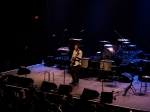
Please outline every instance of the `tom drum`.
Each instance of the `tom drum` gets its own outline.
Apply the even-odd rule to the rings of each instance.
[[[113,55],[114,57],[115,53],[115,50],[111,47],[109,48],[105,48],[102,53],[102,59],[111,59]]]

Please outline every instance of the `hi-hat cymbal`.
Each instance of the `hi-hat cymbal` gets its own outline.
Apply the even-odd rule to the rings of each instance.
[[[99,51],[95,53],[99,54],[102,52]]]
[[[136,45],[127,45],[130,47],[136,47]]]
[[[71,38],[70,37],[69,41],[81,41],[83,39]]]
[[[104,44],[104,47],[112,47],[114,45],[110,44]]]
[[[106,43],[111,43],[109,41],[101,40],[103,41],[99,41],[99,42]]]
[[[125,42],[129,41],[129,39],[118,39],[118,41]]]
[[[122,43],[126,44],[129,44],[131,42],[126,41]]]

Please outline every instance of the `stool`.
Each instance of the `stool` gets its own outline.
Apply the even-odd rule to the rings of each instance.
[[[146,87],[144,89],[144,94],[146,94],[148,85],[148,80],[150,80],[150,76],[145,75],[141,77],[142,79],[141,80],[141,85],[140,92],[141,94],[142,87]],[[145,83],[144,86],[142,83]]]

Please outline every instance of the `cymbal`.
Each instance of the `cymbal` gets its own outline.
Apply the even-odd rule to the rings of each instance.
[[[125,44],[131,43],[127,41],[123,42]]]
[[[110,44],[106,44],[103,46],[108,47],[112,47],[114,45]]]
[[[150,62],[150,60],[141,60],[145,62]]]
[[[71,38],[70,37],[69,41],[81,41],[83,39]]]
[[[99,41],[99,42],[106,43],[111,43],[109,41],[101,40],[103,41]]]
[[[95,53],[99,54],[102,52],[99,51]]]
[[[129,41],[129,39],[118,39],[118,41],[125,42]]]
[[[136,45],[127,45],[130,47],[136,47]]]

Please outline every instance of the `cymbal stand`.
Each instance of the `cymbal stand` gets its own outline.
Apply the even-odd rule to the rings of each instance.
[[[124,39],[114,28],[114,32],[123,40],[124,40]],[[122,40],[121,47],[122,50],[123,48],[123,42]]]
[[[101,49],[100,47],[101,51],[100,56],[100,60],[102,60],[102,56],[103,48],[104,44],[102,42],[100,45]]]
[[[65,43],[66,37],[67,29],[64,29],[63,32],[63,38],[62,43],[63,47],[65,47]]]
[[[100,47],[101,47],[100,60],[103,60],[102,56],[103,58],[102,54],[106,52],[103,52],[104,48],[104,46],[105,42],[101,42]],[[106,54],[105,53],[105,55],[106,55]]]

